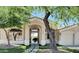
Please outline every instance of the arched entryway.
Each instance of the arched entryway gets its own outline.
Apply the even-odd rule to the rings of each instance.
[[[40,31],[39,26],[35,25],[31,25],[33,26],[30,26],[29,33],[30,39],[29,43],[30,41],[30,45],[33,44],[39,44],[39,29]]]
[[[30,18],[30,23],[25,26],[25,44],[28,45],[32,44],[33,42],[32,43],[33,36],[31,35],[35,34],[33,35],[37,34],[36,37],[37,39],[38,37],[38,42],[37,43],[41,45],[45,45],[46,43],[45,28],[44,24],[42,20],[38,18],[32,18],[31,20]]]

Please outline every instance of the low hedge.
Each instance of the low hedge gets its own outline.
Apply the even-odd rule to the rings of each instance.
[[[21,53],[25,51],[25,50],[29,48],[29,46],[24,45],[20,45],[20,46],[12,48],[0,48],[0,53]]]

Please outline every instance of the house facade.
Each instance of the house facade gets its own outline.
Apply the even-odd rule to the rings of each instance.
[[[43,20],[41,18],[33,17],[29,19],[29,23],[25,24],[26,25],[22,27],[24,28],[20,29],[22,30],[21,35],[20,32],[9,32],[10,43],[13,44],[23,44],[24,42],[25,45],[38,44],[42,45],[49,44],[50,43],[49,39],[49,35],[47,33]],[[56,30],[55,37],[56,35],[55,39],[56,37],[56,43],[62,45],[71,45],[72,46],[79,45],[79,26],[77,25],[70,26],[66,28],[58,29],[56,29],[58,28],[54,26],[50,24],[49,23],[50,27],[51,27],[55,29]],[[2,29],[0,29],[0,44],[7,43],[6,34],[5,36],[5,31]],[[17,34],[16,40],[14,40],[14,36],[12,35]],[[8,30],[12,29],[10,28],[11,29],[6,29]]]
[[[43,19],[37,17],[33,17],[29,19],[29,23],[26,23],[25,26],[23,26],[22,30],[21,28],[22,32],[22,35],[17,35],[16,40],[15,42],[14,37],[14,35],[13,37],[14,32],[9,32],[9,38],[11,39],[10,42],[12,43],[21,44],[25,43],[25,45],[29,45],[37,43],[37,44],[44,45],[49,43],[49,38],[46,36],[48,36],[45,26],[43,22]],[[0,34],[1,38],[0,36],[0,42],[2,42],[5,43],[3,42],[7,43],[6,34],[5,36],[5,31],[2,29],[0,29]],[[8,29],[6,29],[10,31],[12,28]],[[36,42],[33,40],[36,39]],[[17,34],[17,32],[14,33]]]
[[[60,37],[59,43],[60,45],[71,46],[79,46],[79,25],[73,25],[62,29],[60,29],[60,34],[61,32]]]

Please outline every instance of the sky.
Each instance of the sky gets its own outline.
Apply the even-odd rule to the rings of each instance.
[[[43,19],[45,15],[45,13],[40,11],[39,12],[37,11],[33,11],[32,14],[33,17],[38,17]],[[57,20],[53,17],[49,16],[49,19],[54,21]]]
[[[38,17],[43,19],[45,15],[45,13],[40,11],[39,12],[37,11],[33,11],[32,13],[32,17]],[[61,22],[59,21],[59,25],[60,23],[59,28],[65,27],[64,22]],[[57,18],[53,17],[50,16],[49,19],[50,20],[54,21],[52,22],[57,21],[59,20],[57,20],[55,19]],[[71,25],[76,24],[72,21],[70,21],[68,25],[68,26]]]

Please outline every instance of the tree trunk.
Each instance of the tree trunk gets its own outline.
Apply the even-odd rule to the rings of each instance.
[[[15,33],[13,31],[13,37],[14,41],[16,41],[15,37]]]
[[[8,46],[10,46],[10,42],[9,35],[9,31],[8,33],[6,29],[4,29],[6,36],[8,42]]]
[[[54,28],[52,31],[49,25],[48,19],[50,15],[50,12],[46,13],[46,14],[43,20],[44,23],[48,34],[49,34],[50,44],[51,51],[54,53],[58,52],[58,50],[56,44],[55,37],[55,33]]]
[[[23,31],[24,31],[23,35],[23,39],[24,41],[23,41],[25,45],[25,23],[24,22],[24,27]]]
[[[15,42],[16,40],[16,38],[18,33],[14,33],[13,31],[13,36]]]
[[[17,33],[16,33],[14,37],[15,42],[16,41]]]

